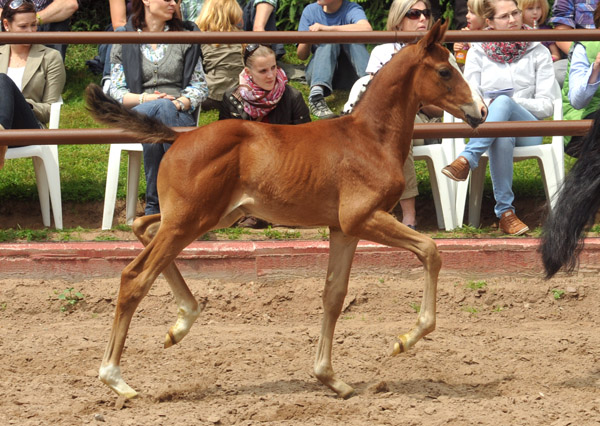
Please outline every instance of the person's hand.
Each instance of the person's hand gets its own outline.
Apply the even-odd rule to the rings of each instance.
[[[309,27],[309,31],[327,31],[328,27],[328,26],[318,23],[316,23],[310,26]]]
[[[598,53],[595,60],[593,64],[593,71],[597,73],[600,72],[600,53]]]
[[[465,49],[465,43],[461,42],[456,42],[455,44],[454,42],[453,48],[454,52],[458,52]]]
[[[164,99],[173,100],[177,98],[173,97],[175,96],[169,95],[163,92],[155,91],[154,94],[150,95],[148,95],[146,99],[147,101],[151,100]]]

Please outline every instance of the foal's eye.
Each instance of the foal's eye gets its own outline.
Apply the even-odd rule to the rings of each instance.
[[[451,77],[451,70],[447,68],[442,68],[437,71],[442,78],[447,79]]]

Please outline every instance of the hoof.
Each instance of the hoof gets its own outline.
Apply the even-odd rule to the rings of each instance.
[[[174,336],[172,334],[171,330],[168,330],[170,331],[166,334],[164,344],[164,349],[166,349],[172,346],[177,343],[175,340]]]
[[[99,374],[99,379],[118,395],[126,399],[130,399],[137,396],[137,392],[132,388],[121,378],[120,369],[119,367],[101,367]]]
[[[405,340],[403,336],[399,336],[398,338],[399,340],[394,343],[392,352],[391,356],[396,356],[400,354],[401,353],[406,352],[406,347]]]
[[[354,396],[355,394],[355,390],[353,389],[354,388],[348,387],[349,389],[342,393],[338,393],[339,397],[345,400],[346,400]]]

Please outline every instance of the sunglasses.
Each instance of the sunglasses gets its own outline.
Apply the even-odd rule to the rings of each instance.
[[[247,61],[252,55],[262,44],[254,43],[246,45],[243,55],[243,61],[245,65]]]
[[[10,9],[15,10],[22,6],[23,4],[28,3],[34,3],[30,0],[12,0],[14,1],[10,2],[9,7]]]
[[[423,15],[428,20],[431,16],[431,11],[428,9],[423,10],[417,9],[411,9],[406,13],[405,17],[411,20],[415,20],[420,19],[421,15]]]

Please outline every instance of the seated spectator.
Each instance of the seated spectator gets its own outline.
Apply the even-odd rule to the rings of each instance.
[[[569,29],[595,29],[593,15],[599,0],[554,0],[552,17],[549,19],[549,23],[554,25],[554,29],[560,30]],[[555,42],[561,52],[562,58],[554,63],[556,78],[562,88],[566,74],[567,66],[567,56],[570,50],[572,42],[568,41]]]
[[[335,116],[323,98],[329,95],[337,84],[343,81],[348,82],[348,89],[360,77],[366,75],[366,66],[369,59],[369,54],[364,44],[321,44],[299,43],[297,49],[298,58],[305,61],[312,52],[312,56],[306,70],[306,77],[310,86],[309,105],[312,114],[319,118],[329,118]],[[318,0],[317,2],[307,5],[302,12],[298,31],[333,31],[337,32],[350,31],[371,31],[372,29],[361,6],[347,0]],[[346,63],[350,62],[352,68],[345,66],[340,66],[342,53],[345,57]]]
[[[60,53],[56,50],[39,44],[9,44],[0,46],[0,129],[39,129],[48,123],[50,116],[51,104],[59,101],[66,79],[66,73]],[[15,0],[2,10],[0,17],[3,32],[37,32],[37,25],[36,11],[34,4],[30,2]],[[7,147],[0,145],[0,169],[3,166]]]
[[[111,56],[111,74],[110,95],[118,101],[142,114],[156,118],[168,126],[196,126],[196,111],[209,94],[201,62],[200,46],[196,44],[183,43],[181,44],[135,44],[113,45]],[[175,2],[136,0],[132,0],[132,14],[125,27],[126,31],[155,32],[167,31],[198,30],[194,23],[188,22],[184,23],[175,14]],[[143,144],[143,152],[145,173],[147,185],[145,214],[149,215],[160,212],[156,183],[159,165],[170,144]]]
[[[547,0],[519,0],[518,3],[523,15],[523,23],[534,29],[549,29],[552,28],[545,23],[549,12],[549,5]],[[549,41],[545,41],[541,43],[550,50],[552,60],[555,62],[561,59],[561,54],[556,42]]]
[[[429,0],[394,0],[389,10],[386,31],[428,31],[432,25],[431,13]],[[411,144],[409,155],[406,160],[403,169],[405,181],[405,188],[400,200],[400,204],[402,211],[402,223],[413,229],[416,229],[416,218],[415,197],[419,194]],[[373,75],[392,58],[392,56],[405,46],[401,43],[390,43],[377,46],[372,51],[366,70],[367,73]],[[431,122],[433,117],[441,117],[443,113],[441,109],[432,105],[422,107],[415,119],[416,123]],[[413,140],[414,145],[423,145],[424,140]]]
[[[226,90],[237,84],[240,73],[243,71],[242,44],[202,44],[202,50],[203,66],[209,89],[208,99],[202,103],[202,109],[220,109],[224,94]],[[236,0],[206,0],[196,23],[201,31],[223,32],[239,31],[242,24],[242,10]]]
[[[484,29],[486,25],[484,16],[483,5],[483,0],[468,0],[467,5],[467,10],[466,19],[467,25],[460,30],[472,30],[476,31]],[[464,65],[466,58],[467,52],[471,44],[467,42],[458,42],[453,44],[453,49],[455,53],[457,64]]]
[[[563,118],[569,120],[594,119],[600,107],[600,93],[597,89],[600,85],[600,41],[591,42],[575,42],[573,47],[568,69],[568,74],[563,87]],[[568,142],[564,152],[575,158],[579,158],[583,142],[584,136],[565,136]],[[600,28],[600,3],[594,13],[594,24]]]
[[[246,31],[276,31],[276,15],[278,0],[238,0],[243,9],[243,29]],[[280,43],[273,43],[271,47],[275,53],[277,59],[280,59],[285,53],[284,45]]]
[[[70,20],[72,16],[78,9],[78,0],[30,0],[35,6],[38,31],[70,31]],[[18,7],[18,4],[25,0],[0,0],[0,14],[4,8],[13,5],[12,7]],[[68,44],[52,44],[47,46],[55,49],[59,51],[64,61]]]
[[[294,88],[287,84],[287,78],[283,70],[277,66],[275,53],[270,47],[257,44],[248,44],[244,50],[244,68],[239,77],[239,85],[226,91],[223,101],[223,107],[220,114],[219,119],[227,119],[231,118],[265,122],[273,124],[298,124],[310,122],[310,113],[301,93]],[[253,228],[266,226],[267,222],[251,217],[245,217],[238,225]]]
[[[486,122],[511,121],[533,121],[552,116],[554,96],[552,90],[554,82],[554,71],[549,51],[540,42],[484,42],[473,43],[466,60],[464,76],[466,80],[482,94],[489,108]],[[477,167],[480,157],[487,151],[489,156],[491,176],[495,200],[495,214],[500,219],[499,228],[505,233],[511,235],[521,235],[529,230],[528,226],[517,218],[513,204],[514,194],[512,190],[513,168],[513,151],[515,146],[540,145],[543,137],[489,137],[487,138],[471,138],[465,149],[457,159],[443,169],[445,175],[454,180],[463,181],[468,177],[470,169]],[[517,6],[516,0],[484,0],[484,11],[488,27],[492,30],[517,30],[524,29],[521,10]]]

